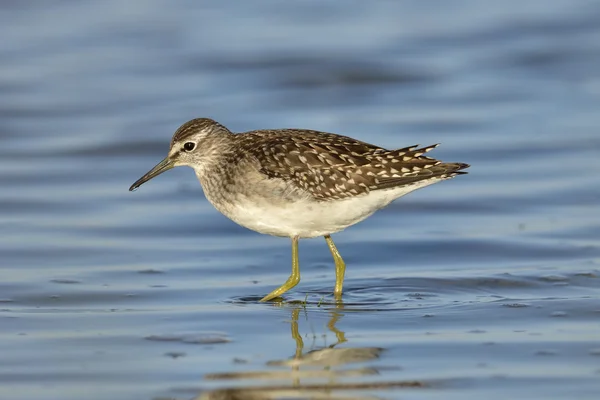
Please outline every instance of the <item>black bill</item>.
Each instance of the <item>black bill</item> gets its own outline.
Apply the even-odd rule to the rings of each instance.
[[[130,192],[135,190],[144,183],[166,171],[175,167],[173,163],[168,157],[164,159],[148,172],[134,183],[129,189]]]

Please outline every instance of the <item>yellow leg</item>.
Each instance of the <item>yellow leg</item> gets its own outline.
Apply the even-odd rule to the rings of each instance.
[[[340,298],[342,293],[343,282],[345,273],[345,264],[334,243],[330,235],[324,236],[335,262],[336,280],[334,291],[335,298]]]
[[[261,302],[265,302],[273,299],[281,295],[297,285],[300,280],[299,262],[298,253],[298,237],[292,237],[292,272],[290,276],[286,282],[281,286],[270,293],[260,300]]]

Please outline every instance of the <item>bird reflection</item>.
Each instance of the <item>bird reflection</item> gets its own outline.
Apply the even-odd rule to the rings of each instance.
[[[338,346],[343,343],[348,343],[344,332],[336,326],[343,316],[344,305],[339,300],[332,309],[328,310],[329,318],[326,328],[334,334],[336,339],[334,343],[306,351],[303,338],[299,331],[298,320],[301,312],[306,313],[307,319],[309,310],[304,305],[292,305],[290,322],[291,335],[295,345],[294,355],[287,359],[267,361],[266,366],[288,367],[288,370],[269,371],[271,370],[209,374],[204,377],[208,380],[249,380],[253,379],[289,381],[285,384],[240,387],[219,389],[204,393],[196,400],[250,400],[289,399],[366,400],[381,399],[364,393],[368,391],[404,387],[423,387],[422,382],[413,381],[378,382],[341,382],[341,378],[353,378],[377,375],[379,371],[374,367],[344,368],[348,364],[371,361],[379,358],[384,349],[377,347],[358,347]]]
[[[339,344],[347,342],[344,332],[336,328],[336,324],[341,317],[340,313],[336,311],[330,312],[330,318],[327,326],[329,330],[335,334],[337,340],[335,343],[324,348],[311,350],[304,354],[304,343],[298,328],[298,318],[300,309],[292,309],[291,330],[292,336],[296,343],[296,349],[294,357],[284,360],[274,360],[266,363],[270,366],[290,366],[294,367],[307,366],[322,366],[328,369],[333,366],[338,366],[356,362],[366,361],[378,358],[383,349],[374,347],[356,348],[334,348]]]

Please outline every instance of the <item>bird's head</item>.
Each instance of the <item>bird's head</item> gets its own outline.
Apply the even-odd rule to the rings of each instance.
[[[132,185],[128,190],[133,191],[149,180],[172,168],[180,166],[188,166],[193,168],[198,173],[202,174],[206,165],[210,165],[212,159],[223,153],[225,147],[230,139],[231,133],[227,128],[213,120],[208,118],[198,118],[189,121],[180,126],[174,134],[172,138],[168,155],[160,162]]]

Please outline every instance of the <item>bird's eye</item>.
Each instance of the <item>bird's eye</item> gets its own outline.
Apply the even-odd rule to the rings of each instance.
[[[192,151],[195,147],[195,143],[193,142],[186,142],[183,147],[185,151],[190,152],[188,151]]]

